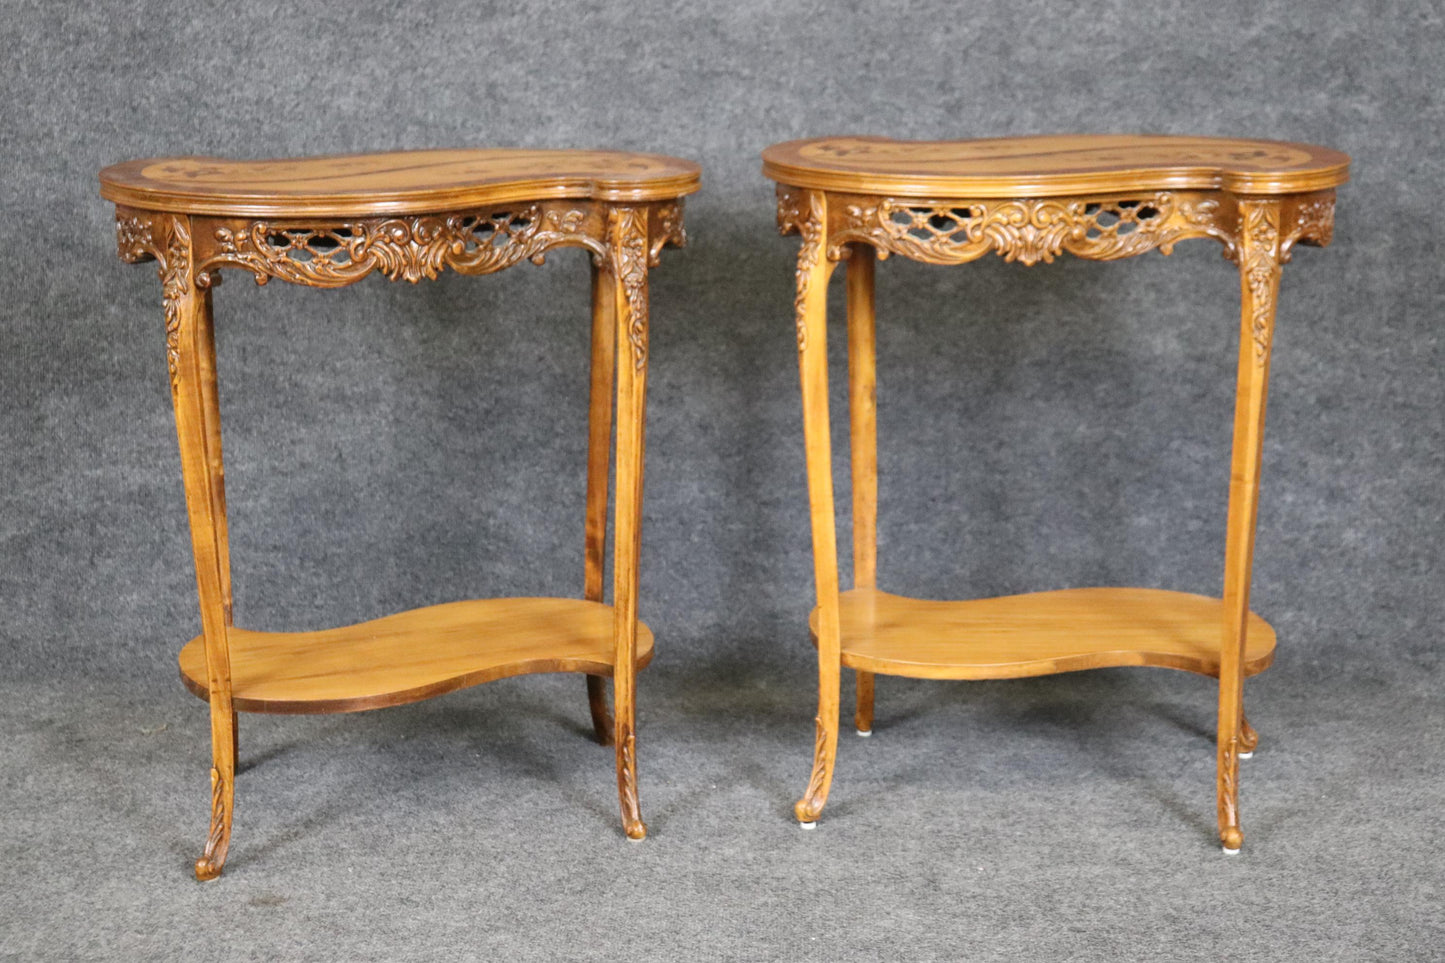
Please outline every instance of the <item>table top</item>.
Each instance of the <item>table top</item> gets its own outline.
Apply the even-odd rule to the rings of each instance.
[[[998,198],[1141,190],[1223,190],[1246,194],[1276,195],[1330,189],[1347,181],[1350,156],[1327,148],[1290,142],[1165,135],[1053,135],[954,141],[903,141],[871,136],[842,136],[797,140],[773,145],[763,150],[763,172],[769,178],[791,186],[834,191],[924,197]]]
[[[582,198],[620,202],[670,200],[698,190],[701,168],[691,161],[661,155],[613,151],[502,149],[446,149],[267,160],[234,160],[205,157],[179,157],[133,160],[101,170],[101,196],[118,204],[141,209],[216,216],[349,216],[440,212],[522,200]]]

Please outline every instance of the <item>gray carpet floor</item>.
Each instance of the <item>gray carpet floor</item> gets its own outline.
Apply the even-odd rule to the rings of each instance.
[[[1442,702],[1436,681],[1274,669],[1249,685],[1251,715],[1264,739],[1242,772],[1246,847],[1236,858],[1221,854],[1213,829],[1213,683],[1164,670],[1111,670],[1005,683],[932,683],[880,677],[876,736],[864,741],[845,730],[833,795],[817,831],[801,832],[789,811],[807,776],[811,709],[806,657],[780,673],[670,664],[665,651],[641,679],[641,782],[650,838],[630,845],[618,830],[610,752],[591,742],[581,680],[565,675],[507,680],[412,706],[334,717],[243,717],[236,828],[225,876],[203,885],[189,875],[206,830],[206,709],[169,679],[145,685],[5,684],[0,702],[0,960],[376,960],[1428,960],[1445,958]]]

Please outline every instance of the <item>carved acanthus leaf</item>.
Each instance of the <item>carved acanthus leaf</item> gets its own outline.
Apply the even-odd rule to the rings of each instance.
[[[826,800],[824,786],[830,766],[827,757],[827,729],[819,715],[815,720],[815,735],[814,762],[808,785],[800,803],[800,816],[805,814],[812,819],[816,819]]]
[[[1231,738],[1220,747],[1218,763],[1217,798],[1218,816],[1221,827],[1239,827],[1238,802],[1238,744],[1237,739]]]
[[[624,723],[621,739],[618,744],[621,758],[617,773],[620,802],[625,821],[631,822],[640,820],[640,806],[636,776],[635,735],[631,726]]]
[[[882,256],[892,252],[928,263],[955,264],[973,260],[991,251],[1020,264],[1048,263],[1065,251],[1086,259],[1107,260],[1130,257],[1158,247],[1167,255],[1179,239],[1212,235],[1231,247],[1232,240],[1222,218],[1220,203],[1212,197],[1158,192],[1137,198],[1054,198],[1003,200],[960,200],[922,201],[910,198],[868,199],[844,206],[830,233],[828,257],[841,258],[846,242],[861,241],[875,246]]]
[[[446,267],[464,274],[489,274],[528,259],[540,264],[547,249],[565,245],[582,246],[600,255],[605,248],[591,230],[588,211],[578,207],[546,208],[532,206],[474,213],[362,219],[322,227],[312,221],[295,223],[256,221],[239,228],[223,226],[215,230],[216,253],[201,266],[207,272],[219,267],[238,267],[251,271],[259,284],[273,278],[315,287],[338,287],[351,284],[376,271],[391,279],[412,282],[436,278]]]

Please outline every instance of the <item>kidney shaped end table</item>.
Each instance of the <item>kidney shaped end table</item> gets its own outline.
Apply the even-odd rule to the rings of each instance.
[[[871,137],[834,137],[777,144],[763,151],[764,174],[778,183],[778,226],[801,236],[795,303],[817,599],[810,621],[818,648],[820,692],[812,776],[795,810],[800,823],[811,828],[825,804],[832,778],[838,734],[840,665],[857,670],[855,725],[860,735],[871,735],[875,673],[935,679],[988,679],[1030,676],[1108,666],[1155,665],[1218,677],[1217,796],[1219,835],[1226,852],[1237,852],[1243,840],[1238,809],[1238,760],[1251,755],[1258,738],[1243,714],[1243,680],[1272,662],[1276,633],[1248,607],[1267,381],[1280,271],[1296,244],[1326,245],[1333,235],[1334,189],[1347,180],[1349,157],[1325,148],[1281,142],[1169,136],[1054,136],[947,142],[903,142]],[[1095,261],[1129,257],[1195,237],[1214,237],[1238,266],[1243,299],[1222,599],[1150,588],[1083,588],[968,601],[917,601],[876,588],[877,492],[874,261],[895,254],[932,264],[960,264],[994,253],[1029,266],[1068,253]],[[839,592],[827,390],[826,287],[836,263],[846,260],[854,588]]]
[[[634,840],[646,836],[638,801],[634,727],[635,672],[650,661],[654,637],[637,616],[648,326],[648,272],[665,244],[684,244],[681,198],[699,188],[698,165],[670,157],[620,152],[471,149],[406,152],[253,162],[194,157],[132,161],[101,172],[101,196],[115,203],[119,253],[126,262],[157,260],[163,287],[166,345],[199,593],[202,633],[183,648],[178,659],[185,686],[210,703],[213,757],[210,832],[195,874],[203,880],[220,874],[227,854],[233,814],[237,711],[276,713],[346,712],[408,703],[494,679],[535,672],[585,672],[594,729],[601,743],[614,745],[624,832]],[[592,262],[592,325],[583,599],[499,597],[424,607],[352,626],[313,632],[257,632],[233,625],[211,294],[226,268],[318,288],[344,287],[374,273],[415,283],[447,270],[485,275],[567,246],[589,250]],[[617,411],[613,602],[602,603],[614,379]],[[608,676],[614,684],[615,721],[609,718],[604,689]]]

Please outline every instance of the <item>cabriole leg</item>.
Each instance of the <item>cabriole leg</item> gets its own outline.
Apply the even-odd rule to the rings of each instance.
[[[853,582],[855,588],[874,588],[876,583],[877,533],[877,489],[875,300],[874,289],[876,254],[871,246],[853,243],[849,246],[846,272],[852,502]],[[871,736],[874,710],[874,673],[859,670],[856,674],[855,728],[859,736]]]
[[[594,261],[591,271],[592,315],[585,535],[585,568],[584,597],[590,601],[603,602],[604,567],[612,422],[611,393],[613,389],[616,339],[615,324],[614,284],[612,272]],[[607,706],[605,678],[588,675],[586,681],[590,712],[596,738],[604,746],[613,744],[613,721]]]
[[[619,795],[624,830],[629,839],[642,840],[648,830],[640,815],[635,740],[635,703],[638,567],[640,546],[645,438],[645,399],[648,334],[647,258],[648,254],[647,210],[639,208],[615,208],[609,214],[610,284],[619,357],[617,365],[617,479],[614,560],[614,596],[616,652],[614,674],[615,723],[614,732]]]
[[[171,216],[162,269],[167,337],[168,361],[196,573],[203,636],[206,650],[212,745],[210,828],[203,856],[194,864],[197,879],[213,879],[222,872],[228,850],[232,823],[237,735],[231,688],[228,631],[231,621],[231,596],[210,289],[197,284],[188,218]]]
[[[823,192],[802,192],[802,204],[806,206],[800,226],[802,242],[797,269],[795,305],[816,589],[819,611],[818,631],[819,707],[815,722],[815,743],[812,773],[803,797],[795,805],[795,815],[804,827],[812,828],[825,805],[830,787],[836,754],[840,692],[840,647],[838,582],[827,385],[826,289],[834,265],[824,256],[826,211]]]
[[[1217,746],[1217,790],[1219,833],[1225,853],[1237,853],[1243,841],[1238,802],[1238,759],[1254,730],[1247,730],[1243,715],[1243,655],[1245,648],[1269,366],[1281,263],[1279,202],[1272,200],[1241,200],[1238,254],[1242,295],[1241,330],[1226,544]]]

